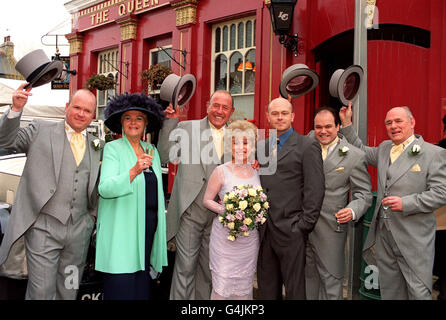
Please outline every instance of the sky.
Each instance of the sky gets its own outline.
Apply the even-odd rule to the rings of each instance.
[[[47,54],[49,58],[54,55],[56,50],[55,43],[56,37],[52,36],[47,36],[42,40],[42,36],[47,34],[54,35],[58,34],[59,49],[62,56],[69,54],[69,47],[60,44],[69,44],[63,35],[69,33],[71,29],[71,17],[63,5],[70,0],[1,0],[0,19],[0,43],[3,43],[4,37],[10,35],[11,40],[14,44],[14,55],[17,61],[26,54],[37,49],[43,49]],[[53,44],[52,46],[42,45],[42,41],[47,44]]]

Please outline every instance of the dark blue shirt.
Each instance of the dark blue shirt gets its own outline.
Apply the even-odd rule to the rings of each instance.
[[[278,150],[277,148],[278,152],[279,152],[291,135],[294,131],[293,127],[292,129],[291,127],[290,129],[286,131],[286,132],[282,134],[278,137],[278,142],[277,140],[278,146],[277,144]]]

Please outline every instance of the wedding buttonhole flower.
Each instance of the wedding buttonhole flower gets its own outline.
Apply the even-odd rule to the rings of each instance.
[[[413,145],[409,153],[409,154],[416,155],[420,153],[421,149],[420,145],[416,144],[414,145]]]
[[[347,146],[343,146],[345,147],[339,148],[339,154],[340,156],[344,156],[348,153],[349,149]]]
[[[102,148],[100,143],[100,139],[95,139],[91,142],[93,149],[94,147],[95,151],[99,151]]]

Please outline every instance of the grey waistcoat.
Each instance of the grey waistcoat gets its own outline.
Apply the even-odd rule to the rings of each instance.
[[[87,145],[83,159],[77,167],[70,145],[67,138],[65,138],[62,161],[62,167],[60,172],[58,184],[54,194],[41,210],[42,213],[48,214],[58,219],[61,223],[66,224],[71,214],[74,223],[84,214],[88,214],[88,188],[90,169],[90,164],[89,149]]]

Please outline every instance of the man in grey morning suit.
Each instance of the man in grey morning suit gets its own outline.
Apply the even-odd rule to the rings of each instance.
[[[291,104],[287,99],[277,98],[270,102],[268,107],[267,118],[272,128],[277,130],[278,142],[277,150],[269,148],[273,145],[270,138],[259,143],[259,148],[268,151],[272,156],[271,161],[277,160],[277,170],[272,174],[261,174],[261,185],[266,190],[270,207],[266,223],[259,228],[260,238],[260,246],[257,270],[258,291],[259,299],[282,299],[282,285],[285,286],[286,299],[305,299],[305,244],[318,219],[324,195],[324,176],[320,144],[313,139],[299,134],[293,130],[292,125],[294,117]],[[266,164],[260,163],[262,169]]]
[[[315,110],[314,129],[309,135],[314,136],[321,144],[325,178],[325,194],[319,218],[314,229],[310,234],[307,249],[305,273],[306,279],[306,296],[308,300],[343,300],[343,285],[345,258],[345,246],[347,235],[346,225],[339,225],[342,232],[334,232],[337,227],[336,218],[340,224],[344,224],[350,221],[356,221],[365,213],[372,203],[371,184],[364,152],[348,143],[345,138],[338,134],[340,122],[337,112],[333,109],[328,107],[323,107]]]
[[[34,121],[27,127],[20,128],[20,116],[30,94],[29,89],[24,90],[24,83],[13,94],[13,106],[0,118],[0,146],[26,153],[27,161],[22,175],[6,232],[0,250],[0,265],[7,260],[11,246],[24,234],[28,272],[28,284],[25,299],[75,299],[77,294],[76,282],[80,282],[96,215],[97,185],[100,161],[102,152],[93,147],[94,137],[86,132],[86,128],[91,122],[95,111],[96,97],[87,90],[77,91],[65,108],[65,121],[56,122]],[[75,275],[77,267],[78,278],[67,278]]]
[[[173,111],[172,107],[166,108],[166,119],[160,132],[158,147],[162,163],[179,160],[178,169],[169,203],[167,217],[167,239],[169,240],[175,237],[177,250],[170,294],[170,299],[177,300],[209,299],[211,292],[211,275],[209,267],[209,244],[212,221],[215,215],[203,206],[203,197],[207,186],[207,182],[214,169],[220,164],[223,153],[223,138],[226,125],[234,110],[232,96],[226,91],[218,90],[212,95],[207,107],[207,116],[201,120],[183,121],[178,123],[178,113]]]
[[[378,147],[365,147],[351,125],[352,112],[350,102],[348,107],[341,108],[340,115],[343,127],[340,131],[344,134],[348,141],[364,150],[368,164],[376,166],[378,170],[377,204],[368,235],[363,248],[364,257],[368,264],[375,264],[379,271],[379,282],[382,299],[431,299],[436,219],[433,211],[446,204],[446,150],[425,142],[421,136],[414,134],[415,120],[408,107],[396,107],[389,110],[385,119],[386,130],[390,139],[380,143]],[[376,263],[371,249],[375,245]]]

